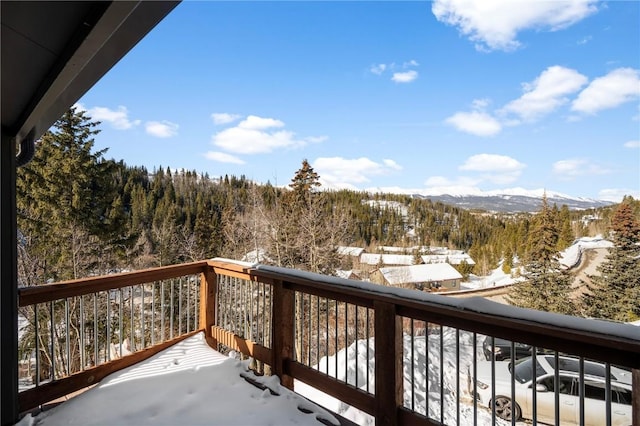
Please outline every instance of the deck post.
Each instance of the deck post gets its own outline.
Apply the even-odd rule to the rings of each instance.
[[[0,269],[0,314],[0,340],[2,344],[2,353],[0,357],[0,373],[1,379],[0,398],[2,402],[1,417],[1,425],[7,425],[15,423],[18,419],[19,414],[18,397],[18,330],[17,318],[18,314],[17,295],[17,235],[16,212],[16,166],[15,162],[16,150],[15,140],[6,133],[3,126],[0,144],[0,186],[1,190],[0,205],[1,264]]]
[[[294,291],[284,287],[284,283],[280,280],[276,280],[273,285],[273,297],[272,318],[271,322],[273,339],[271,352],[273,357],[272,366],[274,372],[280,379],[281,385],[293,391],[293,378],[288,373],[286,369],[286,362],[293,359],[294,349],[294,318],[295,304]]]
[[[217,346],[217,342],[213,341],[211,327],[216,324],[217,280],[217,276],[210,265],[206,265],[203,271],[200,275],[200,299],[199,322],[199,328],[204,330],[205,336],[215,349]]]
[[[394,304],[386,302],[374,301],[375,317],[375,401],[375,421],[377,426],[384,425],[398,425],[398,408],[403,406],[403,343],[402,322],[400,317],[396,315],[396,308]]]

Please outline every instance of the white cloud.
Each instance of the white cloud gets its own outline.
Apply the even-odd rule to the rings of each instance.
[[[205,158],[215,161],[224,163],[239,164],[245,164],[245,161],[233,155],[216,151],[209,151],[205,154]]]
[[[222,113],[212,113],[211,117],[215,125],[219,125],[228,124],[233,122],[241,118],[241,116],[236,114]]]
[[[310,143],[317,143],[328,139],[324,136],[303,138],[296,138],[295,133],[285,130],[278,130],[285,126],[284,122],[271,118],[266,118],[250,115],[233,127],[225,129],[213,135],[212,140],[213,144],[227,151],[237,154],[259,154],[272,152],[277,149],[302,147]]]
[[[386,64],[382,63],[380,64],[375,64],[371,66],[370,71],[371,72],[377,75],[380,75],[386,70],[387,66]]]
[[[598,199],[612,202],[617,203],[621,202],[624,196],[631,196],[635,199],[640,199],[640,190],[636,189],[604,189],[599,191]]]
[[[418,72],[414,70],[408,70],[410,71],[402,72],[398,72],[394,73],[391,79],[395,82],[398,83],[408,83],[413,81],[417,79],[418,75]]]
[[[624,143],[624,147],[627,148],[633,149],[636,148],[640,148],[640,140],[634,140]]]
[[[583,75],[572,69],[559,66],[551,66],[545,70],[531,83],[524,83],[523,88],[525,93],[519,98],[508,103],[501,111],[503,113],[514,113],[524,120],[529,121],[535,120],[553,111],[560,106],[568,102],[567,95],[576,92],[587,83],[588,79]]]
[[[84,106],[80,104],[75,104],[74,106],[79,109],[86,111],[89,116],[94,120],[109,124],[114,128],[118,130],[126,130],[131,128],[140,124],[141,120],[131,120],[128,115],[128,109],[124,106],[118,106],[117,110],[112,110],[106,107],[95,107],[88,109],[84,108]]]
[[[526,165],[513,158],[504,155],[488,154],[479,154],[469,157],[458,169],[473,172],[480,172],[479,179],[497,184],[505,184],[515,182],[521,174]]]
[[[446,123],[451,125],[458,129],[458,130],[478,136],[492,136],[499,133],[502,128],[501,124],[493,117],[487,113],[479,111],[474,111],[470,112],[459,112],[450,117],[445,120]]]
[[[384,165],[392,169],[397,170],[402,170],[402,167],[393,160],[389,159],[384,159],[383,161]]]
[[[415,60],[411,59],[413,60],[408,61],[403,64],[403,68],[418,67],[419,65],[419,63]]]
[[[353,188],[353,185],[368,182],[372,176],[384,175],[402,169],[394,160],[384,159],[382,164],[365,157],[354,159],[347,159],[340,157],[319,157],[313,163],[313,167],[320,176],[325,186],[332,188]]]
[[[250,130],[262,130],[272,128],[279,128],[284,127],[284,123],[282,121],[275,119],[258,117],[260,116],[249,115],[245,120],[241,121],[238,125],[239,128]]]
[[[558,161],[553,164],[553,172],[562,178],[567,179],[572,179],[579,176],[590,175],[601,175],[609,173],[611,172],[609,170],[601,166],[592,163],[585,159],[578,158],[576,159],[570,159]]]
[[[630,68],[619,68],[604,76],[594,79],[579,95],[574,101],[571,108],[574,111],[590,114],[594,114],[601,110],[613,108],[623,103],[634,100],[640,96],[640,71]]]
[[[474,42],[477,50],[501,50],[508,51],[516,49],[521,45],[517,38],[518,33],[525,30],[540,30],[553,31],[565,28],[581,20],[597,11],[597,0],[540,1],[504,0],[434,0],[432,7],[432,12],[439,21],[458,28],[459,32]]]
[[[173,123],[168,121],[161,121],[163,122],[155,121],[150,121],[145,123],[145,129],[148,134],[161,138],[168,138],[177,135],[177,131],[179,127],[178,124]]]

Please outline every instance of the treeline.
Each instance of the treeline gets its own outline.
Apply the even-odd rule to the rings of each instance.
[[[444,246],[468,251],[476,262],[474,273],[484,275],[504,260],[502,267],[509,271],[515,259],[527,259],[536,253],[540,234],[536,227],[536,214],[494,214],[470,211],[409,195],[375,194],[348,190],[325,191],[320,187],[319,177],[306,160],[286,188],[252,182],[244,176],[212,176],[194,171],[175,171],[160,166],[152,170],[105,159],[105,151],[94,151],[93,146],[98,124],[82,111],[71,109],[38,141],[35,157],[28,165],[19,169],[17,177],[20,281],[23,286],[107,273],[113,270],[138,269],[220,256],[239,259],[253,251],[251,260],[331,274],[342,265],[335,252],[335,245],[361,246],[374,253],[380,245],[408,247],[418,246]],[[559,251],[569,246],[576,237],[608,233],[614,207],[579,212],[555,206],[545,206],[548,218],[557,232],[553,249]],[[631,204],[636,217],[640,217],[638,201]]]

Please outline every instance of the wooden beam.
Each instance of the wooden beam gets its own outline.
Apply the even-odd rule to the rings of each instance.
[[[217,283],[217,277],[211,267],[206,266],[200,275],[200,299],[199,322],[199,328],[205,330],[205,335],[207,338],[211,338],[211,327],[216,324]]]
[[[334,397],[345,403],[363,411],[371,415],[375,414],[375,396],[348,384],[295,361],[290,361],[288,365],[287,369],[293,377],[312,386],[317,389]]]
[[[272,345],[273,349],[272,354],[273,361],[271,363],[275,374],[280,378],[281,384],[289,389],[293,390],[293,379],[286,370],[286,361],[294,359],[294,315],[295,305],[294,292],[284,287],[282,281],[275,281],[273,291],[273,302],[271,323],[273,340]]]
[[[400,317],[396,315],[396,308],[394,304],[375,300],[374,304],[375,314],[375,391],[376,397],[375,414],[376,426],[398,424],[398,408],[403,406],[403,347],[402,322]]]
[[[241,337],[218,326],[212,326],[210,331],[212,339],[217,343],[223,344],[231,349],[235,350],[262,362],[269,364],[273,361],[272,350],[264,346],[247,339]]]

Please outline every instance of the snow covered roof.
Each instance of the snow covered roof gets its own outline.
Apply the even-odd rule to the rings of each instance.
[[[337,253],[340,255],[349,256],[353,256],[357,257],[361,255],[364,251],[364,248],[357,247],[343,246],[338,246],[337,249]]]
[[[396,285],[410,283],[419,283],[439,281],[462,279],[462,275],[449,264],[445,263],[439,263],[435,264],[422,264],[418,265],[380,268],[379,271],[390,285]]]
[[[451,254],[441,254],[425,255],[421,256],[422,261],[427,264],[432,263],[448,263],[454,265],[460,264],[464,260],[470,265],[475,265],[475,261],[466,253],[453,253]]]
[[[360,262],[364,264],[372,265],[376,265],[380,264],[385,265],[411,265],[415,264],[415,256],[411,255],[384,254],[368,253],[363,253],[360,258]]]
[[[271,259],[266,255],[266,250],[259,248],[259,249],[248,252],[242,259],[243,262],[258,263],[265,263],[263,262],[273,263]]]

